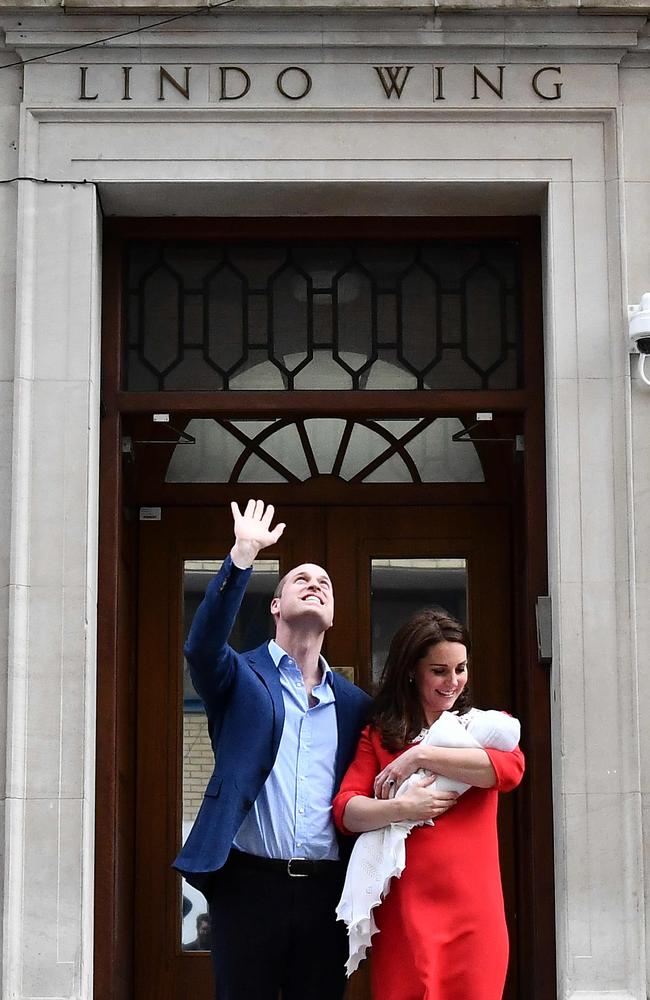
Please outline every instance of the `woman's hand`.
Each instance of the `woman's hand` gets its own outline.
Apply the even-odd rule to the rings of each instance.
[[[419,745],[408,749],[380,772],[375,779],[374,786],[375,797],[379,799],[392,798],[402,783],[416,771],[424,765]]]
[[[405,791],[398,801],[402,808],[404,820],[414,821],[424,821],[438,818],[456,803],[459,795],[455,792],[438,791],[431,786],[436,776],[432,776],[413,783],[412,787]]]

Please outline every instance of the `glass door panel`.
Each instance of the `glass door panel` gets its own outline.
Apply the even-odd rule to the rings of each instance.
[[[463,558],[451,558],[415,557],[411,558],[372,558],[370,565],[372,648],[372,681],[377,683],[383,669],[392,637],[401,625],[415,612],[428,607],[439,606],[464,623],[467,623],[467,561]]]

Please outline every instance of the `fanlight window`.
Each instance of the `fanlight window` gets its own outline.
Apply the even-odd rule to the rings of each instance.
[[[194,444],[178,444],[174,450],[166,475],[166,482],[223,483],[296,483],[318,476],[331,476],[350,483],[415,483],[484,482],[484,476],[476,449],[471,442],[454,443],[451,436],[464,428],[458,419],[441,417],[418,419],[361,419],[323,418],[260,420],[231,420],[220,418],[198,418],[189,422],[185,431],[196,439]]]
[[[140,391],[178,390],[515,389],[521,382],[520,247],[516,241],[453,241],[433,240],[392,243],[193,243],[138,241],[129,243],[125,265],[124,326],[125,330],[124,387]]]

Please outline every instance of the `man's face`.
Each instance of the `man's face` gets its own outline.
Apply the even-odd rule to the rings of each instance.
[[[286,576],[281,595],[272,599],[271,612],[277,623],[296,624],[312,620],[318,624],[323,632],[329,629],[333,623],[334,601],[332,583],[326,571],[320,566],[313,564],[302,564],[289,572]]]
[[[200,943],[209,942],[210,936],[210,924],[208,920],[204,920],[199,922],[197,929],[197,937]]]

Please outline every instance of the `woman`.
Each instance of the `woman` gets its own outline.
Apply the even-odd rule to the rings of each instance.
[[[435,826],[417,826],[406,843],[406,868],[374,915],[380,933],[373,938],[372,974],[373,1000],[499,1000],[502,996],[508,960],[508,942],[499,869],[496,817],[498,792],[513,789],[521,780],[524,765],[522,752],[472,748],[455,749],[420,745],[423,734],[444,711],[458,711],[461,717],[470,710],[467,658],[471,647],[467,630],[442,610],[418,612],[394,635],[371,717],[373,722],[364,730],[357,752],[334,801],[334,817],[340,829],[351,834],[377,829],[399,820],[435,820]],[[397,798],[392,797],[403,781],[420,768],[472,785],[462,797],[428,787],[434,778],[425,779]]]

